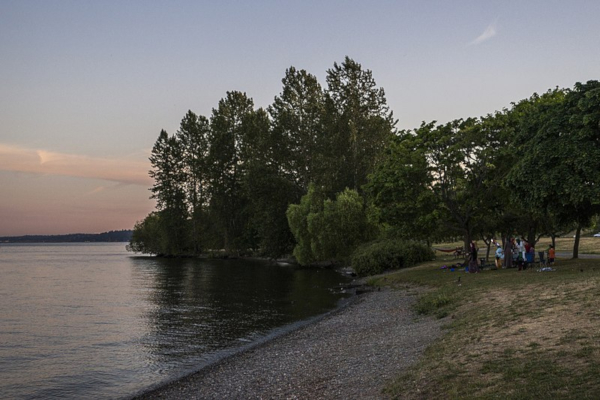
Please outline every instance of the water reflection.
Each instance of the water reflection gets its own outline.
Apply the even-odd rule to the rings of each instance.
[[[323,313],[333,308],[342,295],[332,290],[345,280],[332,270],[309,270],[296,267],[281,267],[268,262],[252,260],[203,260],[191,259],[181,260],[138,257],[131,259],[133,287],[145,308],[139,312],[146,325],[146,331],[141,340],[142,346],[146,349],[151,367],[163,370],[173,368],[195,369],[204,362],[209,362],[223,350],[234,348],[257,339],[278,327]]]
[[[230,349],[245,345],[283,325],[322,313],[334,307],[341,295],[330,292],[344,279],[333,271],[318,271],[272,265],[265,262],[240,260],[221,261],[160,259],[149,257],[131,257],[122,244],[1,245],[0,258],[0,355],[0,398],[21,399],[97,399],[125,397],[197,369]]]

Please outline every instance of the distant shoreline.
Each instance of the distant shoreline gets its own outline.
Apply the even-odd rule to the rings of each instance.
[[[56,235],[34,235],[12,236],[6,236],[0,237],[0,244],[3,243],[73,243],[96,242],[129,242],[133,232],[132,230],[122,230],[120,231],[112,231],[95,234],[76,233],[72,234]]]

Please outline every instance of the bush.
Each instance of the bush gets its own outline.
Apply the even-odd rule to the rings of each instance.
[[[388,239],[368,243],[357,248],[352,256],[351,263],[353,269],[358,275],[363,276],[378,274],[388,270],[399,269],[409,267],[434,258],[433,251],[427,246],[421,243],[408,241],[408,242]]]

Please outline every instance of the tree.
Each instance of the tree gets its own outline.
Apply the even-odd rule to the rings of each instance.
[[[423,123],[416,131],[404,131],[392,144],[384,161],[380,163],[367,188],[374,202],[381,210],[382,220],[398,227],[404,236],[428,239],[437,233],[437,237],[450,237],[458,234],[464,236],[465,247],[474,236],[490,226],[489,216],[498,206],[499,202],[494,197],[501,181],[497,179],[498,159],[497,145],[499,132],[492,123],[474,119],[454,121],[441,125]]]
[[[546,209],[560,226],[567,226],[575,222],[578,227],[572,256],[577,259],[580,232],[599,211],[600,185],[600,129],[599,125],[600,90],[598,82],[591,81],[585,84],[576,84],[574,89],[569,91],[555,89],[540,96],[536,94],[516,105],[515,110],[520,113],[520,129],[516,132],[514,141],[518,159],[507,177],[506,182],[516,197],[524,204],[540,209]]]
[[[348,189],[338,194],[335,200],[327,199],[323,190],[311,184],[307,195],[303,196],[299,204],[290,204],[287,213],[288,221],[297,243],[294,249],[294,255],[300,264],[305,265],[321,261],[348,261],[354,249],[359,245],[373,238],[377,228],[368,218],[368,214],[362,198],[356,191]]]
[[[260,249],[261,254],[274,257],[291,252],[294,241],[287,222],[286,211],[289,204],[299,201],[301,194],[300,189],[286,169],[285,153],[281,152],[280,136],[272,128],[267,114],[262,108],[249,115],[246,128],[249,141],[246,153],[246,172],[244,176],[243,189],[248,195],[249,228],[246,237],[251,238],[255,248]]]
[[[163,227],[160,222],[160,215],[156,212],[152,212],[141,221],[136,222],[127,250],[130,251],[147,254],[164,255],[166,250],[165,241],[165,233]]]
[[[180,143],[173,137],[169,137],[166,131],[162,130],[152,150],[150,161],[153,168],[148,174],[156,181],[150,190],[154,194],[150,197],[157,200],[157,209],[160,216],[160,222],[164,227],[166,234],[163,250],[164,254],[177,255],[188,251],[188,212],[185,201],[185,182],[186,178],[182,166],[182,151]]]
[[[325,118],[327,151],[324,162],[325,170],[324,183],[330,188],[332,193],[338,193],[347,187],[359,191],[366,182],[368,174],[372,172],[394,132],[395,121],[386,101],[384,89],[377,87],[370,70],[363,70],[361,65],[347,56],[341,66],[334,62],[334,67],[327,71],[326,112]]]
[[[245,247],[244,243],[248,217],[247,211],[248,197],[242,187],[247,165],[245,157],[248,151],[249,144],[247,135],[249,119],[253,112],[253,101],[242,92],[228,92],[225,98],[220,101],[217,109],[213,109],[210,122],[211,130],[209,159],[210,177],[210,210],[213,215],[213,219],[222,235],[222,244],[226,251],[238,250]]]
[[[431,179],[425,153],[419,144],[419,138],[409,132],[404,131],[391,141],[384,157],[375,170],[369,177],[369,181],[364,188],[370,199],[378,211],[377,215],[379,222],[391,227],[394,236],[398,237],[428,240],[438,232],[438,205],[431,189]]]
[[[308,191],[308,184],[320,180],[322,160],[324,151],[323,135],[324,105],[324,93],[316,78],[305,71],[290,67],[282,80],[283,86],[282,93],[274,99],[274,103],[267,109],[272,120],[272,139],[281,163],[281,173],[299,188],[299,193],[304,194]]]
[[[198,116],[190,110],[186,114],[180,123],[180,128],[176,134],[176,140],[180,143],[182,160],[181,161],[182,172],[185,176],[184,185],[186,196],[186,201],[191,219],[191,240],[193,244],[195,253],[200,253],[200,245],[202,241],[201,232],[203,232],[203,215],[208,202],[208,183],[209,179],[208,168],[208,157],[210,128],[208,119],[202,116]]]
[[[466,246],[492,209],[495,204],[490,197],[490,187],[496,184],[494,173],[496,169],[495,148],[493,140],[484,133],[491,133],[485,130],[480,121],[475,119],[456,120],[443,125],[423,124],[416,132],[426,157],[430,176],[430,188],[438,204],[442,227],[448,231],[462,234]]]

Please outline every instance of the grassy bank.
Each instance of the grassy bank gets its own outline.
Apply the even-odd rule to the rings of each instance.
[[[440,267],[453,261],[443,259],[372,280],[372,284],[407,288],[424,285],[430,289],[421,294],[417,306],[418,312],[446,319],[446,332],[441,340],[428,348],[424,357],[409,373],[398,378],[385,389],[396,398],[409,399],[463,399],[467,398],[488,399],[500,398],[507,399],[597,399],[600,393],[600,279],[600,260],[558,260],[554,272],[518,271],[514,269],[495,271],[487,270],[477,274],[444,271]]]

